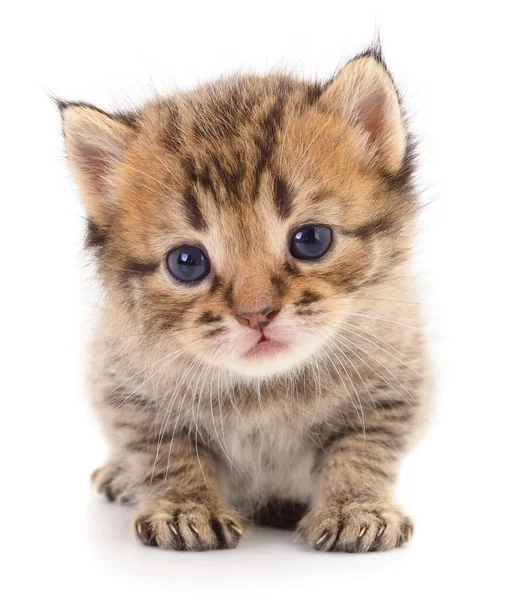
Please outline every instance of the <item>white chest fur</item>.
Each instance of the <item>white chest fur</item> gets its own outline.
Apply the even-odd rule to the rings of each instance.
[[[313,483],[312,472],[314,457],[314,450],[298,428],[282,419],[274,419],[264,423],[262,419],[244,420],[240,417],[229,424],[223,432],[219,432],[222,443],[220,477],[221,486],[230,503],[240,508],[249,509],[264,503],[271,498],[278,498],[305,502],[309,499]]]

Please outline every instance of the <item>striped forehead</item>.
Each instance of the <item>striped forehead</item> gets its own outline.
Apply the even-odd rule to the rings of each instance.
[[[152,144],[156,138],[166,160],[173,164],[168,170],[179,172],[170,187],[177,185],[184,200],[185,215],[191,226],[202,231],[208,225],[203,213],[208,211],[202,207],[206,199],[219,206],[251,203],[259,199],[263,178],[271,178],[274,203],[279,216],[284,219],[289,213],[291,196],[289,182],[282,175],[282,145],[291,115],[311,107],[319,98],[318,85],[300,82],[284,76],[272,77],[243,77],[217,82],[190,93],[163,100],[149,108],[146,119],[151,139],[147,141]]]
[[[243,208],[264,199],[270,199],[278,216],[283,219],[289,215],[292,196],[289,184],[278,172],[275,166],[276,140],[277,132],[265,140],[263,148],[258,137],[247,137],[242,140],[232,140],[217,147],[211,152],[202,147],[194,153],[180,157],[181,168],[184,176],[184,189],[182,193],[186,217],[190,225],[198,230],[204,230],[207,226],[206,213],[212,210],[210,205],[219,210],[236,207]]]
[[[282,176],[274,173],[271,168],[263,169],[257,177],[257,181],[249,177],[245,179],[242,173],[232,175],[228,186],[222,181],[209,175],[205,177],[189,180],[182,196],[182,202],[183,214],[189,226],[199,232],[205,232],[215,223],[227,228],[236,227],[237,231],[255,227],[259,223],[274,219],[285,220],[291,213],[293,202],[295,195],[291,187]]]
[[[202,240],[218,267],[229,271],[229,267],[240,261],[247,265],[252,262],[273,264],[281,259],[282,250],[286,247],[287,230],[286,223],[279,215],[274,194],[274,185],[270,176],[263,175],[259,195],[255,200],[248,203],[242,202],[219,206],[206,197],[201,197],[198,204],[201,215],[201,224],[204,223],[204,227],[197,231],[197,237]]]
[[[219,88],[204,88],[193,94],[163,101],[148,118],[152,142],[156,131],[161,151],[157,161],[145,152],[145,157],[158,167],[166,182],[164,194],[172,190],[172,202],[163,211],[171,223],[175,223],[174,234],[202,240],[210,233],[216,240],[225,239],[245,256],[254,245],[260,245],[268,234],[278,236],[283,229],[278,223],[285,223],[287,228],[308,220],[340,221],[340,203],[328,200],[355,186],[361,190],[357,177],[347,186],[342,173],[355,173],[353,166],[342,167],[347,154],[339,142],[338,120],[318,106],[318,88],[285,79],[277,81],[243,79]],[[139,150],[142,155],[149,145],[142,143]],[[326,191],[322,182],[331,182]]]

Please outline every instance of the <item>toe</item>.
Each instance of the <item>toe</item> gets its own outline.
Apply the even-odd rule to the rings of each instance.
[[[157,546],[168,549],[201,551],[205,550],[236,547],[244,530],[244,523],[234,514],[219,513],[213,509],[204,506],[174,505],[169,503],[165,511],[161,511],[161,504],[158,511],[152,512],[148,511],[137,516],[135,520],[135,531],[137,536],[143,544],[150,546]]]
[[[411,539],[413,531],[413,525],[410,519],[402,514],[396,507],[382,503],[352,503],[348,505],[322,507],[312,511],[300,522],[298,530],[311,546],[320,551],[367,552],[377,550],[388,550],[402,545]]]

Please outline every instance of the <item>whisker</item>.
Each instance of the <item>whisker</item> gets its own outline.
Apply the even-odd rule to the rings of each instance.
[[[352,342],[348,339],[342,336],[339,336],[339,341],[345,348],[351,352],[383,381],[388,385],[404,400],[409,404],[412,404],[408,399],[379,373],[370,365],[364,359],[344,342],[352,343],[353,345],[367,354],[374,360],[387,370],[388,370],[385,366],[376,359],[369,353]],[[399,384],[403,387],[413,400],[415,400],[411,394],[403,385],[399,380],[397,380]],[[389,371],[389,372],[395,379],[395,376]]]
[[[118,385],[114,389],[109,392],[113,393],[123,386],[129,381],[138,375],[157,364],[177,354],[183,350],[182,348],[172,352],[153,362],[149,365],[141,369]],[[193,344],[191,343],[188,344],[183,347],[185,348]]]
[[[136,392],[144,386],[155,377],[162,371],[167,368],[169,364],[174,361],[170,361],[170,362],[165,364],[153,374],[148,378],[146,379],[139,385],[125,398],[122,401],[112,412],[112,414],[125,404]]]
[[[332,365],[338,376],[343,385],[344,388],[346,392],[347,398],[351,400],[351,396],[349,392],[345,382],[340,373],[336,365],[330,356],[329,353],[324,354],[328,359]],[[353,404],[356,412],[358,416],[358,408]],[[360,414],[359,417],[360,419]]]
[[[190,371],[196,366],[194,373],[195,375],[201,363],[198,358],[191,363],[186,371],[182,376],[175,390],[171,399],[171,404],[168,411],[168,417],[166,412],[164,417],[166,422],[162,424],[162,428],[160,432],[164,432],[168,424],[168,420],[170,419],[170,415],[175,402],[182,387],[184,380]],[[176,416],[171,438],[169,445],[167,462],[166,479],[170,466],[171,454],[172,448],[183,407],[186,400],[186,394],[189,388],[191,377],[187,386],[186,393],[183,392],[177,416]]]
[[[352,379],[347,370],[344,364],[333,351],[334,356],[339,359],[338,360],[350,382],[358,402],[360,410],[360,414],[359,415],[358,410],[355,404],[351,398],[351,394],[348,396],[352,402],[359,417],[362,426],[364,439],[365,441],[365,421],[363,407],[357,390]],[[328,342],[324,343],[332,350],[332,348]]]
[[[346,312],[345,315],[347,315],[367,318],[376,320],[388,323],[393,324],[399,325],[408,328],[418,330],[422,330],[422,327],[418,326],[415,326],[385,318],[379,315],[369,315],[364,313]]]
[[[216,436],[220,447],[225,455],[229,462],[237,473],[241,475],[241,473],[239,472],[223,444],[221,440],[217,429],[216,424],[213,407],[213,397],[212,390],[213,378],[213,374],[210,379],[210,408],[213,427]],[[217,398],[217,404],[220,408],[220,402]],[[219,370],[218,365],[214,370]],[[219,407],[220,414],[221,416],[221,410]]]
[[[402,304],[406,304],[424,306],[440,307],[442,305],[431,303],[427,303],[415,301],[409,301],[393,299],[389,299],[373,297],[361,296],[357,295],[357,298],[367,300],[372,300],[381,302],[385,302]]]
[[[370,340],[364,336],[347,328],[341,326],[340,329],[341,329],[359,337],[364,340],[373,345],[395,359],[401,364],[416,374],[423,379],[424,376],[408,364],[395,355],[378,344]],[[373,334],[370,334],[384,343],[387,343],[383,340],[382,340]]]
[[[340,351],[349,363],[353,369],[364,386],[372,403],[376,406],[376,403],[373,396],[366,383],[364,379],[360,374],[360,373],[354,364],[348,356],[337,343],[335,340],[332,340],[333,345]]]
[[[204,479],[207,486],[207,479],[204,472],[200,458],[198,447],[198,436],[200,435],[202,442],[205,443],[205,441],[199,428],[198,423],[194,416],[193,417],[195,428],[195,449],[198,462],[200,468]],[[206,365],[204,364],[197,381],[197,383],[193,393],[192,400],[192,416],[194,414],[195,398],[199,380],[202,378],[202,383],[197,405],[197,413],[199,412],[202,395],[202,390],[204,385],[205,379],[203,376]]]
[[[321,398],[321,387],[320,376],[321,372],[319,368],[318,361],[316,357],[314,357],[315,368],[317,371],[317,384],[315,385],[316,389],[316,399],[315,408],[313,414],[311,418],[311,425],[313,425],[315,421],[319,409]],[[316,380],[316,373],[315,375],[315,382]]]
[[[209,389],[209,393],[211,413],[211,419],[213,422],[213,428],[217,437],[220,446],[230,464],[237,470],[227,450],[227,444],[223,445],[216,427],[215,416],[213,409],[213,376],[212,374]],[[220,399],[220,367],[216,366],[214,371],[217,375],[217,404],[221,430],[223,439],[225,444],[225,432],[223,428],[222,417],[222,403]]]
[[[196,364],[200,366],[199,360],[195,359],[182,374],[166,407],[158,435],[157,442],[157,446],[153,466],[153,470],[151,480],[153,479],[166,427],[167,427],[175,400],[177,397],[184,381],[189,372]],[[167,471],[166,475],[168,474],[168,470],[172,445],[174,439],[174,435],[179,421],[180,420],[176,419],[175,426],[169,447],[167,467]],[[180,409],[181,410],[184,402],[185,396],[183,395],[182,403]]]

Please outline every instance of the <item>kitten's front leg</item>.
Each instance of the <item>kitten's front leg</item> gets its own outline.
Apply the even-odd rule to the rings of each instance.
[[[392,492],[401,456],[406,445],[406,439],[410,435],[409,428],[414,416],[414,407],[397,402],[384,404],[366,414],[364,428],[361,424],[347,428],[337,436],[320,462],[318,486],[313,507],[300,523],[298,529],[302,536],[317,550],[330,551],[362,552],[393,549],[402,545],[411,539],[413,528],[412,520],[391,503]]]
[[[146,545],[179,550],[201,550],[236,547],[245,528],[243,520],[222,501],[216,478],[215,467],[212,457],[202,448],[187,440],[176,438],[163,444],[142,442],[128,444],[122,454],[122,465],[113,461],[93,474],[93,483],[111,500],[123,498],[129,492],[139,506],[139,510],[134,519],[135,534]],[[117,486],[120,490],[120,496],[112,497]],[[118,484],[122,481],[126,483],[124,490]]]
[[[173,439],[171,450],[162,445],[159,453],[161,457],[154,470],[151,465],[150,474],[146,468],[147,476],[139,511],[134,520],[136,534],[144,544],[179,550],[204,550],[236,547],[245,528],[243,521],[234,511],[225,505],[220,496],[213,460],[207,452],[184,440],[180,441]]]

